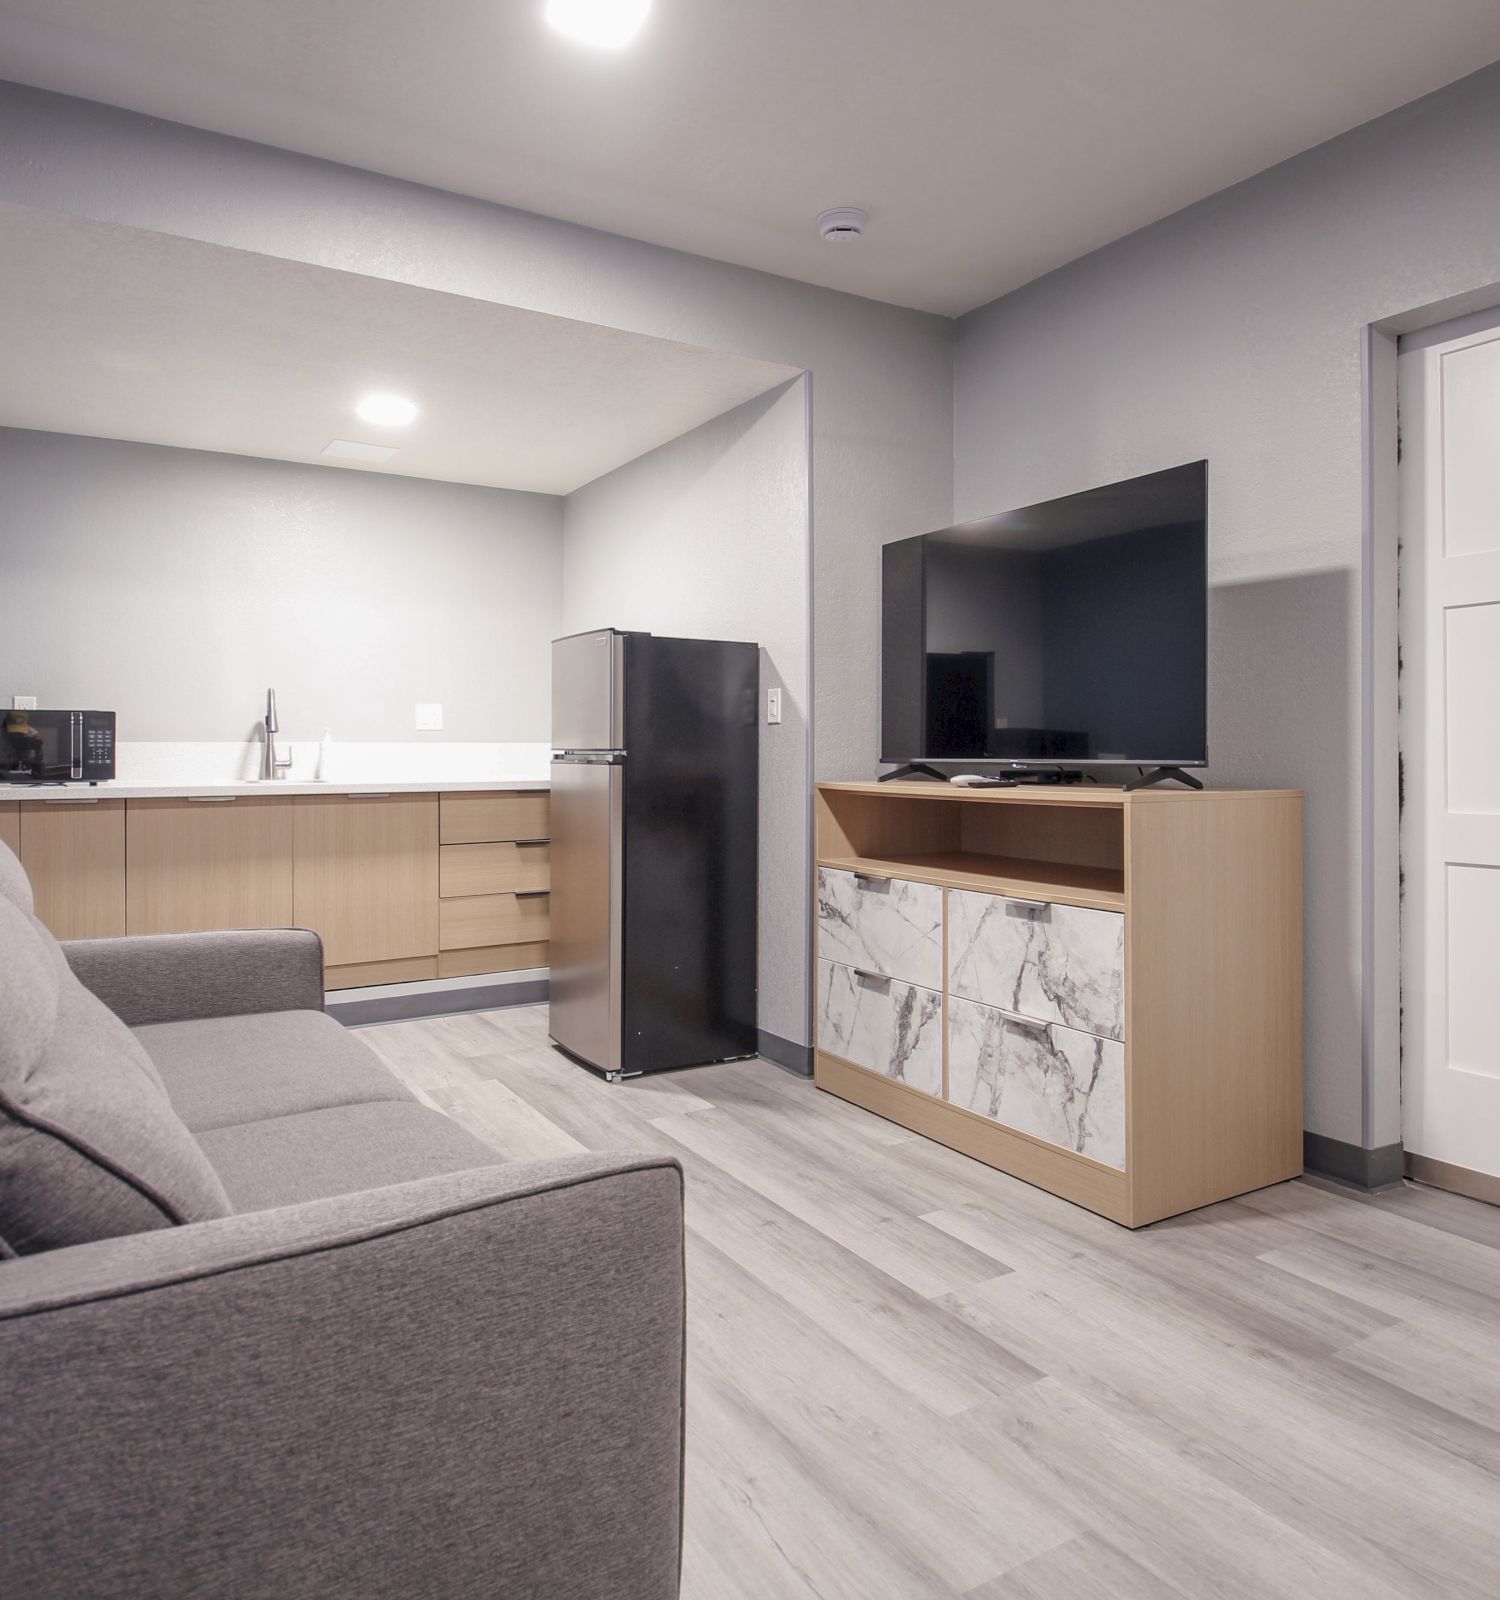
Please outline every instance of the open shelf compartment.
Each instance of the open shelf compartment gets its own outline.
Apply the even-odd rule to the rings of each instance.
[[[817,791],[817,858],[820,865],[878,876],[903,876],[953,887],[1032,896],[1115,910],[1124,910],[1124,803],[1119,797],[1082,804],[1069,797],[1007,791],[972,794],[941,790],[934,794],[823,785]]]

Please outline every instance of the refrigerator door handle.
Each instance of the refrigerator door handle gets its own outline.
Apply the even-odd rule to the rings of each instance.
[[[618,765],[623,763],[627,752],[623,750],[593,751],[579,751],[569,750],[553,752],[552,761],[556,764]]]

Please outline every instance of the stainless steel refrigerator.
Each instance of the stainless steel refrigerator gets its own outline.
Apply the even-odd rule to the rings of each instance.
[[[749,643],[669,638],[610,629],[555,640],[552,663],[550,1030],[552,1040],[571,1056],[613,1078],[746,1056],[755,1054],[758,815],[758,646]]]

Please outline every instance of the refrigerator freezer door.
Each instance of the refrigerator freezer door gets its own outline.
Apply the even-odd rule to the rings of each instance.
[[[604,1072],[619,1071],[621,1063],[621,899],[623,768],[618,762],[554,760],[552,767],[551,820],[550,1035],[566,1051]]]
[[[624,743],[623,695],[624,691],[623,653],[624,637],[610,629],[555,640],[552,649],[552,746],[554,750],[594,750],[622,748]]]

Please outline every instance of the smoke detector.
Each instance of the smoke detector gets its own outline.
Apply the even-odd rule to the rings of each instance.
[[[831,242],[852,242],[862,237],[868,214],[862,209],[855,207],[835,207],[823,211],[817,218],[817,226],[822,239]]]

